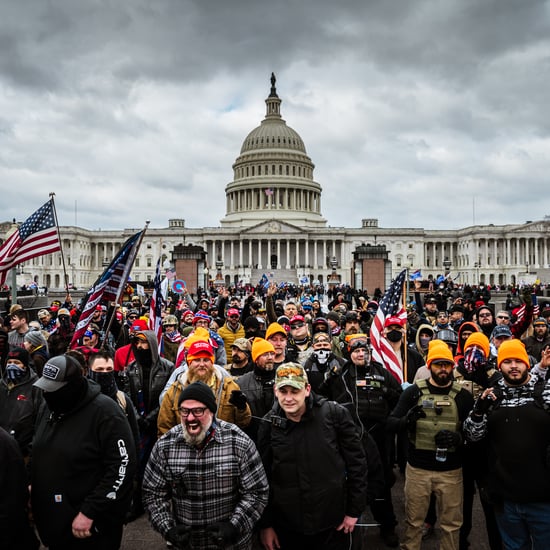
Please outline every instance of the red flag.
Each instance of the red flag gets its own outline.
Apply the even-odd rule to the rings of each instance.
[[[0,249],[0,286],[4,284],[9,270],[13,267],[30,259],[61,250],[53,209],[52,200],[49,200],[26,220],[5,242]]]

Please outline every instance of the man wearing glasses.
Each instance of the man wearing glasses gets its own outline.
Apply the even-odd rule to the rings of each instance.
[[[290,320],[290,337],[287,344],[287,360],[290,361],[304,364],[306,360],[312,353],[312,343],[309,330],[309,327],[302,315],[295,315]]]
[[[211,389],[200,380],[188,385],[180,394],[177,406],[181,421],[156,442],[146,468],[143,484],[143,500],[153,526],[167,541],[180,548],[208,549],[214,547],[233,548],[239,550],[251,549],[253,528],[263,511],[267,502],[269,489],[262,462],[252,441],[235,425],[216,418],[216,399]]]
[[[219,328],[218,333],[224,342],[226,354],[226,363],[232,363],[232,346],[234,341],[240,338],[245,338],[245,331],[240,321],[240,313],[238,309],[234,308],[228,308],[226,316],[226,322]]]
[[[478,326],[479,326],[484,334],[489,338],[490,338],[493,330],[496,325],[493,312],[491,308],[487,305],[483,305],[476,310],[476,318]]]

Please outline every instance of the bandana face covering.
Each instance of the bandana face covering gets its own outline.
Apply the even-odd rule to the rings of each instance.
[[[6,366],[6,370],[7,378],[12,382],[16,382],[20,380],[24,377],[26,371],[27,370],[14,363],[8,363]]]
[[[464,358],[464,366],[467,372],[471,374],[477,371],[485,369],[486,363],[486,358],[484,352],[478,346],[474,345],[467,349]]]
[[[319,350],[312,351],[315,356],[319,365],[324,365],[327,363],[331,350],[326,350],[323,349]]]

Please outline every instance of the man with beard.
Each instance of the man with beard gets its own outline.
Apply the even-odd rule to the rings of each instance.
[[[542,352],[545,347],[550,344],[550,336],[548,326],[546,319],[540,317],[533,322],[533,334],[523,339],[522,340],[526,348],[528,355],[533,356],[536,361],[540,361]]]
[[[81,548],[96,550],[114,550],[120,548],[124,519],[131,502],[133,480],[136,469],[136,457],[129,425],[119,406],[111,399],[101,394],[99,386],[84,378],[79,363],[71,357],[65,355],[51,358],[44,366],[42,377],[34,384],[43,391],[47,407],[41,409],[32,446],[31,498],[32,510],[41,540],[50,550],[71,550]]]
[[[493,310],[487,305],[482,305],[476,309],[475,315],[477,323],[483,333],[489,338],[496,324],[494,317]]]
[[[208,342],[199,340],[192,343],[188,350],[186,360],[188,368],[179,374],[173,384],[167,389],[162,400],[158,417],[158,433],[159,437],[178,424],[179,420],[178,402],[181,392],[189,385],[197,381],[205,383],[215,395],[217,406],[216,416],[221,419],[236,424],[242,429],[250,423],[250,409],[236,381],[222,368],[214,364],[214,352],[212,347]]]
[[[274,400],[273,385],[274,385],[275,371],[274,365],[275,351],[273,345],[269,342],[260,338],[256,338],[252,345],[252,357],[254,364],[253,370],[239,378],[239,386],[247,401],[250,407],[252,418],[251,422],[245,431],[256,442],[260,419],[272,408]]]
[[[135,358],[119,376],[124,392],[129,395],[132,402],[138,413],[138,424],[140,432],[139,463],[138,479],[141,480],[150,452],[156,440],[157,420],[159,413],[159,397],[173,369],[173,363],[159,356],[158,345],[156,335],[153,331],[145,330],[134,334],[132,342],[132,350]],[[138,481],[138,490],[134,498],[130,519],[135,519],[143,513],[139,491],[140,484]]]
[[[207,385],[199,380],[186,386],[179,395],[177,404],[180,421],[156,443],[146,468],[143,485],[143,498],[153,526],[167,541],[180,548],[190,547],[196,549],[225,548],[237,550],[250,550],[252,546],[252,531],[267,503],[269,489],[264,469],[256,448],[250,439],[237,427],[216,417],[217,404],[215,396]]]
[[[550,478],[548,474],[550,441],[550,383],[529,372],[530,362],[524,345],[517,339],[502,342],[498,352],[497,363],[503,378],[493,387],[487,389],[481,394],[465,424],[465,434],[469,441],[477,442],[484,439],[488,441],[490,462],[494,465],[489,472],[488,496],[495,504],[496,517],[505,548],[550,548]]]
[[[241,338],[234,341],[232,347],[232,363],[226,366],[226,370],[236,379],[252,370],[253,366],[251,360],[251,344],[249,340],[245,338]]]
[[[453,382],[454,358],[448,346],[443,341],[435,340],[430,342],[427,363],[431,374],[429,380],[419,380],[404,390],[395,408],[388,419],[388,429],[408,432],[409,444],[406,470],[405,495],[406,527],[404,540],[401,546],[402,550],[417,550],[421,547],[422,531],[432,492],[437,498],[441,532],[440,549],[445,550],[456,550],[459,545],[459,532],[462,522],[463,489],[460,447],[462,443],[461,426],[473,406],[473,399],[470,393]]]
[[[223,339],[226,353],[226,362],[229,363],[232,361],[231,350],[231,346],[236,339],[245,337],[245,331],[240,321],[240,314],[238,309],[234,308],[228,308],[226,316],[226,322],[219,328],[218,332],[219,336]]]

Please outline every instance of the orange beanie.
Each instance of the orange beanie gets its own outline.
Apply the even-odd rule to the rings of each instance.
[[[498,367],[499,369],[503,360],[510,359],[515,359],[525,363],[529,369],[530,367],[530,361],[524,344],[518,339],[503,341],[499,348],[497,359]]]
[[[429,342],[429,347],[427,359],[427,367],[431,369],[431,363],[436,360],[445,360],[449,362],[454,364],[454,359],[453,355],[451,351],[446,343],[440,340],[433,340]]]
[[[487,359],[489,357],[490,349],[490,343],[487,337],[481,332],[473,332],[467,339],[464,346],[464,350],[473,345],[476,345],[481,348],[484,352]]]

